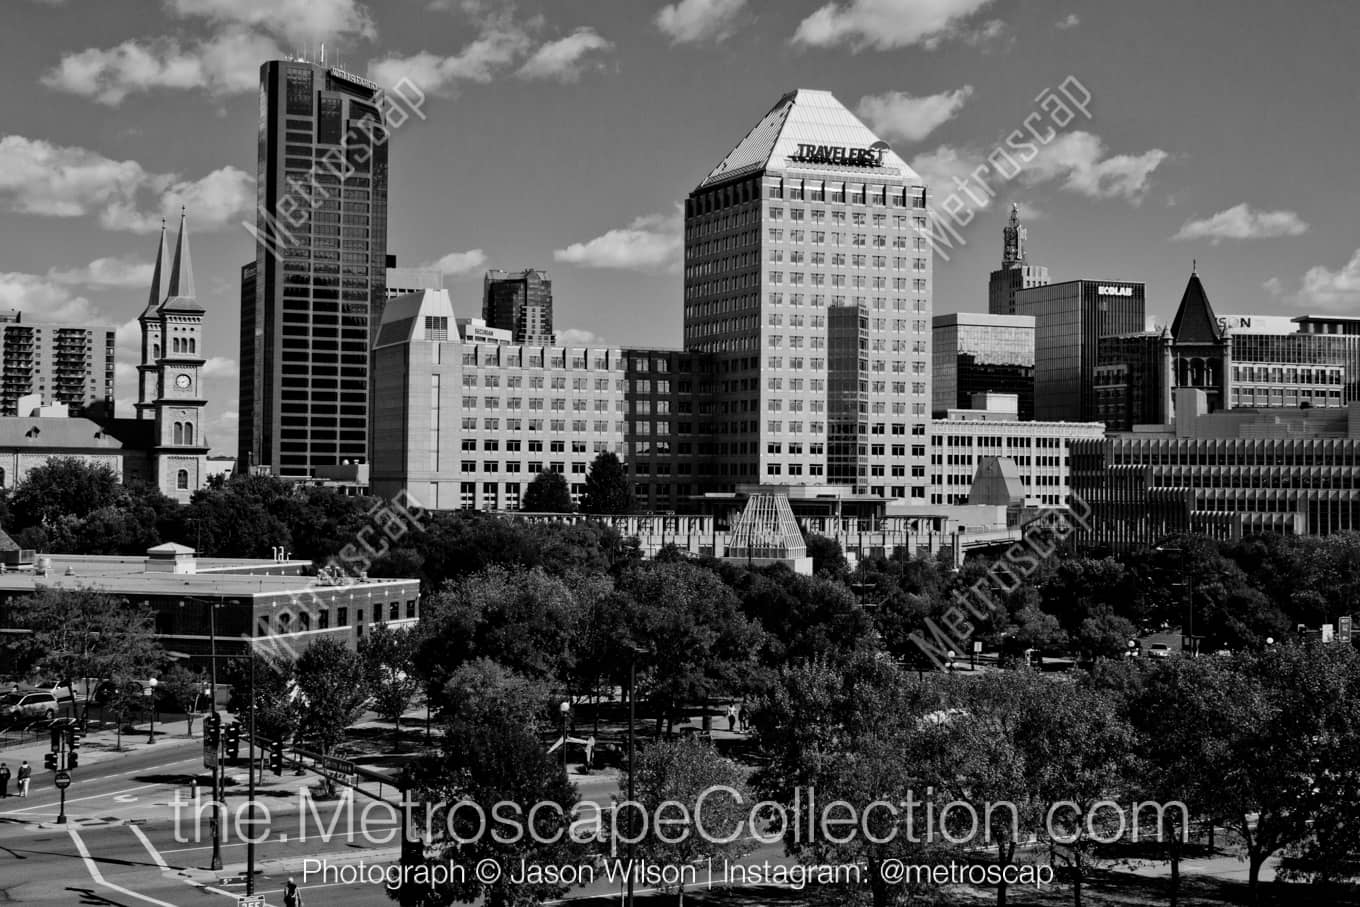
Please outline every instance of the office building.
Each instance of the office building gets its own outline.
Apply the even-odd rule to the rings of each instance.
[[[489,270],[484,277],[483,319],[489,327],[510,332],[514,342],[549,346],[554,345],[552,284],[545,271],[534,269],[511,273],[500,270]]]
[[[1178,388],[1202,389],[1209,410],[1263,407],[1340,407],[1360,397],[1360,319],[1345,316],[1307,315],[1288,319],[1277,316],[1216,316],[1199,275],[1192,272],[1171,326],[1162,332],[1145,332],[1100,338],[1095,384],[1098,417],[1113,430],[1130,430],[1134,425],[1167,423],[1173,416],[1172,397]]]
[[[1142,283],[1108,280],[1074,280],[1017,291],[1015,296],[1016,314],[1034,317],[1035,326],[1035,359],[1034,368],[1035,418],[1042,421],[1093,421],[1097,415],[1095,376],[1098,359],[1098,342],[1101,337],[1143,331],[1145,324],[1145,287]]]
[[[1000,268],[990,273],[988,292],[988,312],[993,315],[1016,315],[1015,295],[1020,290],[1049,284],[1048,268],[1028,263],[1026,245],[1028,237],[1027,228],[1021,224],[1017,205],[1013,204],[1008,223],[1003,229],[1003,256]]]
[[[1174,534],[1199,533],[1222,539],[1235,539],[1255,533],[1318,534],[1360,530],[1360,401],[1342,407],[1209,410],[1206,391],[1198,388],[1178,388],[1174,421],[1162,426],[1141,426],[1130,432],[1074,442],[1072,449],[1072,490],[1092,509],[1080,538],[1087,545],[1116,550],[1153,545]]]
[[[1063,422],[1021,421],[1018,410],[1018,400],[1014,394],[978,394],[968,409],[950,410],[945,418],[932,420],[930,427],[930,505],[967,505],[981,467],[989,460],[1010,461],[1027,507],[1065,507],[1070,493],[1070,448],[1075,441],[1103,438],[1105,426],[1097,422]]]
[[[20,399],[35,395],[45,404],[64,404],[72,416],[91,415],[111,418],[114,414],[115,329],[112,325],[76,325],[48,323],[17,310],[0,313],[0,353],[3,357],[3,375],[0,379],[0,416],[30,415],[20,411]]]
[[[316,574],[312,561],[214,558],[198,557],[194,549],[170,542],[148,549],[145,557],[42,554],[34,558],[33,569],[0,573],[0,640],[24,632],[16,627],[14,602],[44,588],[77,590],[87,588],[148,607],[154,615],[157,638],[167,650],[188,655],[191,662],[206,670],[214,647],[218,656],[239,656],[249,650],[293,657],[318,639],[329,638],[354,649],[367,629],[383,624],[395,629],[413,625],[419,618],[419,581],[414,579],[333,579]]]
[[[204,309],[196,299],[186,218],[182,216],[174,253],[170,260],[164,226],[161,232],[147,305],[137,320],[141,334],[136,418],[120,419],[100,414],[77,416],[62,413],[66,406],[38,408],[37,414],[0,418],[0,487],[12,488],[22,482],[29,471],[55,458],[74,458],[111,469],[121,481],[137,480],[154,486],[173,499],[185,504],[207,481],[209,444],[203,430],[206,401],[201,375],[205,361]]]
[[[367,459],[368,360],[385,299],[389,151],[377,85],[341,70],[301,60],[266,62],[261,68],[261,101],[257,182],[259,198],[255,271],[243,277],[239,463],[242,469],[264,469],[279,475],[311,475],[318,467]]]
[[[974,395],[982,393],[1014,394],[1018,400],[1018,415],[1021,420],[1034,419],[1034,366],[1035,332],[1034,318],[1027,316],[963,313],[935,315],[932,321],[932,360],[933,416],[942,418],[948,410],[969,408]]]
[[[685,207],[684,347],[714,355],[716,453],[726,484],[793,481],[826,482],[834,465],[836,480],[884,497],[926,499],[924,476],[893,475],[895,467],[924,466],[924,438],[929,417],[931,280],[924,181],[829,92],[797,90],[783,96],[689,194]],[[886,451],[894,444],[921,445],[921,458],[893,462]],[[860,399],[848,399],[843,390],[853,385]],[[841,355],[853,344],[856,356]]]

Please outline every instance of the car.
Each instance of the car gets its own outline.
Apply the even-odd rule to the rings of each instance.
[[[50,691],[58,700],[66,700],[72,698],[70,685],[67,681],[53,680],[49,680],[36,684],[35,689]]]
[[[1160,643],[1156,643],[1149,646],[1147,651],[1148,657],[1159,658],[1168,658],[1171,654],[1171,648],[1166,644]]]
[[[55,717],[58,709],[57,698],[48,690],[25,690],[6,694],[0,701],[0,716],[12,722],[17,721],[41,719],[50,720]]]

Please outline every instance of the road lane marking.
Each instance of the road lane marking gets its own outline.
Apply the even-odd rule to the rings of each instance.
[[[105,880],[75,827],[68,825],[68,832],[79,853],[92,880],[98,884],[125,896],[163,907],[175,907],[177,906],[130,890]]]
[[[181,876],[178,868],[169,866],[161,853],[139,827],[135,826],[128,826],[160,869],[168,873],[175,873],[185,883],[195,887],[227,897],[235,899],[237,894]]]
[[[76,798],[69,798],[65,801],[68,806],[73,803],[111,797],[117,794],[124,794],[159,786],[155,784],[147,784],[122,790]],[[49,809],[58,804],[54,802],[27,807],[20,809],[10,810],[2,815],[15,815],[41,809]]]

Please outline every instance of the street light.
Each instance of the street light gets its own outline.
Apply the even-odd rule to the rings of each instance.
[[[1267,637],[1266,642],[1267,647],[1272,647],[1275,641],[1272,635],[1271,637]]]
[[[154,677],[150,677],[145,694],[149,699],[150,703],[150,727],[147,744],[155,744],[156,691],[158,680]]]
[[[559,706],[559,712],[561,717],[562,729],[562,765],[565,776],[568,773],[567,762],[567,749],[568,723],[571,707],[570,702],[563,700]]]
[[[1128,641],[1127,646],[1126,656],[1131,658],[1136,657],[1138,645],[1137,641],[1132,639]]]
[[[629,805],[634,802],[635,712],[636,678],[637,657],[641,654],[649,654],[649,650],[634,643],[625,643],[630,653],[630,666],[628,696],[629,703],[628,740],[628,788],[627,793]],[[630,870],[627,874],[627,892],[626,903],[627,907],[634,907],[634,875],[631,871],[633,860],[635,842],[637,836],[630,833],[627,844]]]
[[[946,669],[949,674],[955,672],[957,654],[952,649],[947,652]]]

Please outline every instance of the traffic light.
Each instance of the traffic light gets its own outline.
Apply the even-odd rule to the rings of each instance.
[[[79,753],[73,750],[67,754],[67,769],[77,769],[79,762]]]
[[[55,771],[57,768],[57,755],[54,751],[44,754],[44,768],[50,771]]]
[[[276,740],[270,743],[269,760],[269,765],[272,772],[276,775],[281,775],[283,767],[283,745],[282,741]]]
[[[61,739],[62,733],[61,729],[53,727],[50,731],[50,751],[54,753],[58,752],[61,748]]]
[[[237,759],[239,752],[240,730],[239,722],[228,725],[225,729],[225,743],[226,755],[228,759]]]
[[[68,733],[68,749],[73,753],[79,749],[83,735],[77,728],[71,728]]]
[[[204,728],[205,736],[205,741],[208,746],[215,749],[218,745],[220,740],[221,720],[220,715],[214,711],[205,720]]]

